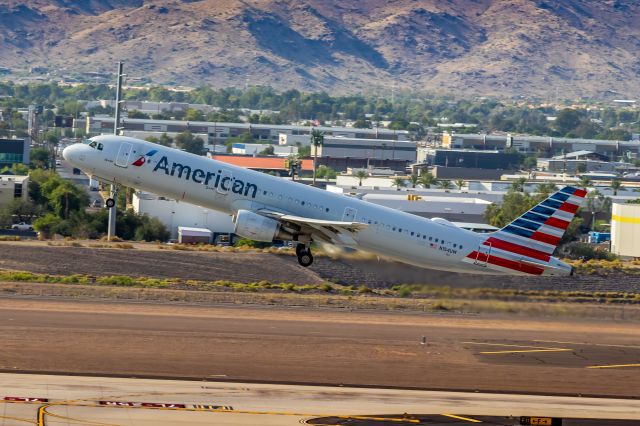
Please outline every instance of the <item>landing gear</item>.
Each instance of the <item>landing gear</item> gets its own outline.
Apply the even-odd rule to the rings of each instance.
[[[105,203],[106,207],[110,209],[114,207],[116,203],[116,201],[112,198],[108,198]]]
[[[116,201],[120,187],[119,185],[112,185],[111,196],[111,197],[106,200],[105,204],[108,209],[115,207],[116,203]]]
[[[303,244],[297,244],[295,249],[298,261],[300,265],[306,267],[310,266],[313,262],[313,257],[309,248],[308,248]]]

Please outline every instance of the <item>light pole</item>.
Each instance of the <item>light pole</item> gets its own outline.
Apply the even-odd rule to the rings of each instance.
[[[120,123],[121,107],[122,80],[124,76],[123,71],[123,61],[118,61],[118,68],[116,92],[116,103],[114,125],[114,135],[118,135],[120,130],[119,123]],[[112,241],[116,231],[116,219],[117,199],[118,189],[116,184],[112,183],[110,187],[110,198],[115,201],[114,205],[109,209],[108,226],[107,240]]]

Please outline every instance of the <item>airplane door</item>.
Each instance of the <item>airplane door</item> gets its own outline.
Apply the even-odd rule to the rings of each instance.
[[[357,210],[353,208],[349,207],[346,207],[343,214],[342,221],[347,222],[354,222],[356,217]]]
[[[120,167],[127,168],[129,163],[132,149],[132,144],[126,142],[121,144],[118,152],[115,164]]]
[[[220,180],[216,190],[220,194],[225,195],[231,190],[233,183],[233,177],[231,171],[227,170],[222,170],[222,172],[220,175]]]
[[[474,264],[484,267],[486,267],[490,256],[491,250],[491,246],[490,242],[489,245],[485,245],[481,243],[478,248],[476,258],[474,262]]]

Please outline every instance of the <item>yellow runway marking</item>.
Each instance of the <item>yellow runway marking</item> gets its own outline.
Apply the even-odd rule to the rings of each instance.
[[[640,367],[640,364],[621,364],[617,365],[603,365],[589,366],[585,368],[592,369],[601,369],[616,368],[635,367]]]
[[[551,352],[562,352],[573,351],[573,349],[529,349],[527,350],[518,350],[496,351],[488,351],[480,352],[480,354],[502,354],[523,353],[528,353]]]
[[[416,423],[420,423],[420,420],[410,419],[400,418],[378,417],[356,416],[336,416],[339,418],[344,419],[367,420],[377,421],[400,422]]]
[[[523,353],[550,352],[568,352],[573,351],[573,349],[567,348],[545,347],[524,345],[506,344],[493,343],[471,342],[461,342],[464,344],[468,344],[489,346],[493,346],[509,348],[519,348],[513,350],[491,351],[484,351],[479,354],[500,354]]]
[[[578,342],[564,341],[534,340],[534,342],[547,343],[565,344],[570,345],[582,345],[586,346],[609,347],[628,348],[635,349],[640,349],[640,346],[634,345],[610,344],[606,344]]]
[[[442,414],[442,416],[444,416],[452,418],[466,421],[474,423],[481,423],[482,421],[476,419],[460,416],[455,415],[451,414]]]

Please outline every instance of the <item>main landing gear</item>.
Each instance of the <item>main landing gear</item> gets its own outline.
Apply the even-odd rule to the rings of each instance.
[[[310,266],[313,262],[313,257],[309,248],[303,244],[297,244],[295,249],[298,261],[300,265],[306,267]]]
[[[105,203],[106,208],[110,209],[116,206],[116,201],[119,189],[120,189],[119,185],[116,185],[111,195],[111,197],[106,200]]]

